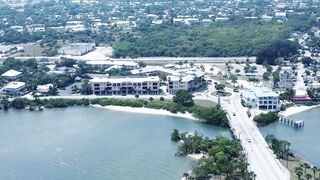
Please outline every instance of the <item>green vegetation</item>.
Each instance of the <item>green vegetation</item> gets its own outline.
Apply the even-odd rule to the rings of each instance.
[[[145,56],[204,56],[208,57],[217,56],[251,56],[255,55],[263,48],[264,48],[274,40],[285,39],[289,37],[290,29],[285,23],[258,23],[238,21],[240,22],[235,22],[223,24],[218,23],[211,26],[194,27],[184,26],[171,26],[165,25],[153,28],[153,29],[138,36],[133,36],[113,44],[114,52],[114,57],[124,57],[128,56],[132,57]]]
[[[193,98],[192,100],[193,96],[193,95],[187,91],[185,90],[178,90],[173,98],[173,102],[174,102],[183,106],[190,106],[194,105]]]
[[[227,138],[223,137],[216,137],[213,139],[209,139],[208,137],[204,137],[196,132],[192,136],[186,132],[180,133],[175,129],[171,135],[171,139],[176,142],[182,139],[183,143],[179,147],[179,151],[175,154],[184,156],[188,154],[199,153],[203,153],[207,156],[199,160],[196,166],[192,170],[192,174],[184,174],[189,179],[209,179],[215,177],[230,179],[250,179],[254,177],[254,173],[247,171],[247,165],[245,157],[242,153],[242,148],[240,144],[237,140],[231,140]]]
[[[287,40],[276,40],[278,41],[274,41],[266,47],[261,49],[257,54],[256,64],[262,64],[267,63],[271,65],[276,65],[277,63],[276,59],[277,60],[279,58],[287,58],[298,53],[298,49],[300,48],[300,45],[296,42],[291,41]]]
[[[290,149],[290,145],[291,145],[288,141],[282,140],[277,139],[274,135],[268,135],[265,137],[266,141],[277,157],[277,158],[282,159],[290,159],[288,158],[293,157],[293,154]]]
[[[259,125],[257,126],[262,126],[267,125],[276,121],[279,119],[278,114],[275,112],[270,112],[266,113],[262,113],[254,117],[254,121]]]
[[[6,104],[6,107],[10,107],[18,109],[23,109],[27,107],[34,109],[35,107],[56,108],[63,108],[76,105],[81,106],[95,105],[95,104],[103,106],[111,105],[120,106],[139,107],[143,107],[155,109],[163,109],[175,113],[179,112],[183,113],[188,112],[199,118],[202,122],[224,127],[229,127],[228,120],[224,111],[217,107],[208,107],[187,103],[187,106],[182,105],[182,104],[170,101],[158,100],[153,99],[153,98],[148,101],[136,98],[137,99],[123,99],[103,98],[88,100],[90,99],[59,99],[61,98],[53,99],[40,99],[37,97],[33,100],[26,99],[22,98],[15,98],[13,101],[9,102],[7,98],[3,97],[1,100],[0,104]]]
[[[295,97],[295,90],[291,88],[289,89],[285,89],[287,90],[279,95],[280,100],[289,100]]]

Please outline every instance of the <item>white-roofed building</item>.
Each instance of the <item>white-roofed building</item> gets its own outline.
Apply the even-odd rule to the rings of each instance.
[[[178,75],[167,76],[167,92],[171,94],[175,94],[178,90],[185,90],[190,92],[195,90],[202,86],[203,85],[205,81],[204,78],[204,73],[201,71],[196,71],[194,72],[190,71],[186,72],[186,73]]]
[[[89,52],[94,50],[96,48],[95,43],[74,43],[67,46],[63,47],[58,50],[58,53],[62,55],[69,55],[80,56],[85,54]]]
[[[128,61],[112,60],[108,60],[104,61],[87,61],[87,64],[94,66],[102,67],[105,68],[109,68],[113,66],[119,66],[125,69],[131,70],[139,68],[138,67],[138,63],[137,63],[133,61]]]
[[[20,77],[22,73],[18,71],[12,69],[2,74],[1,77],[5,79],[6,80],[11,81],[16,80]]]
[[[160,84],[160,78],[157,76],[152,76],[148,77],[128,77],[118,78],[100,77],[96,77],[90,80],[90,83],[93,91],[95,95],[117,95],[138,94],[159,94],[161,93]]]
[[[25,82],[12,82],[8,83],[4,88],[3,87],[1,91],[3,94],[10,95],[22,95],[26,93],[26,86]]]
[[[37,91],[40,93],[44,94],[48,94],[50,92],[50,88],[53,88],[53,84],[46,84],[44,85],[38,85],[37,87]]]
[[[262,87],[251,87],[250,89],[243,92],[243,99],[247,105],[252,107],[253,108],[257,108],[261,110],[278,111],[280,110],[279,99],[279,95],[271,90],[270,88]]]

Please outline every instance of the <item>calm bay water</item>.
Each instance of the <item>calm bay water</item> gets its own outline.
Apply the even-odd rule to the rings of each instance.
[[[64,109],[51,109],[37,112],[10,110],[6,112],[0,110],[0,179],[12,180],[29,179],[59,180],[109,179],[121,180],[134,179],[155,179],[164,180],[179,179],[183,173],[190,169],[195,162],[185,157],[174,157],[178,146],[170,141],[170,134],[174,128],[184,131],[198,131],[203,135],[212,137],[217,135],[230,136],[230,132],[226,129],[219,128],[188,120],[170,117],[110,111],[103,109],[77,107]]]
[[[265,135],[269,134],[273,134],[277,137],[281,139],[285,139],[291,143],[291,149],[297,153],[308,161],[314,164],[319,167],[320,165],[320,112],[320,108],[316,108],[297,114],[293,115],[288,119],[299,120],[304,120],[306,125],[302,128],[297,129],[283,124],[278,123],[274,123],[265,127],[260,128],[261,132]]]

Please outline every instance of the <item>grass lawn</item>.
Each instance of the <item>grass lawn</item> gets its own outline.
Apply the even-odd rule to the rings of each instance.
[[[215,107],[217,104],[214,102],[206,100],[194,100],[194,102],[196,105],[208,107]]]
[[[288,161],[288,165],[286,160],[280,160],[280,161],[290,172],[291,176],[291,180],[298,180],[298,178],[295,173],[294,169],[302,164],[306,162],[307,163],[309,163],[305,161],[305,160],[300,157],[296,155],[295,156],[292,160],[290,160]],[[306,171],[307,172],[303,174],[301,178],[304,179],[305,179],[305,174],[307,173],[312,175],[312,176],[314,175],[313,171],[311,169],[307,169]],[[311,180],[319,179],[320,178],[320,174],[316,172],[315,177],[316,178],[312,177],[312,179]],[[311,166],[313,165],[308,164]]]

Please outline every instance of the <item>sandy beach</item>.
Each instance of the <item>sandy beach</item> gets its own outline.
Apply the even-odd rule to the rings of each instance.
[[[315,108],[320,106],[320,105],[310,106],[306,106],[300,105],[302,106],[293,106],[288,108],[284,111],[279,114],[284,115],[282,116],[286,117],[299,113],[303,112],[307,110]]]
[[[134,113],[140,113],[158,115],[168,116],[184,118],[192,120],[198,120],[196,121],[200,120],[196,118],[191,114],[187,112],[185,113],[172,113],[166,110],[160,109],[154,109],[141,107],[141,108],[132,107],[124,106],[115,106],[109,105],[111,106],[91,105],[94,107],[98,108],[102,108],[116,111],[120,111]]]
[[[188,154],[187,157],[188,157],[195,160],[199,160],[203,157],[204,157],[208,156],[202,153],[198,153],[200,154]]]

